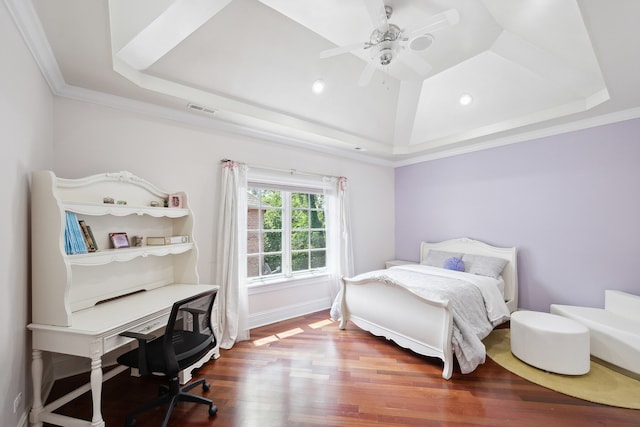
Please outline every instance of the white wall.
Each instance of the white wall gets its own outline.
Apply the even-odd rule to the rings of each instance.
[[[357,272],[383,267],[384,261],[392,258],[394,251],[394,214],[393,203],[394,177],[392,168],[367,164],[288,146],[253,139],[141,115],[97,105],[65,99],[55,99],[55,174],[67,178],[76,178],[101,172],[126,170],[148,180],[166,191],[187,191],[195,217],[195,239],[199,248],[199,272],[201,282],[214,282],[216,269],[215,260],[218,189],[221,159],[226,158],[251,164],[348,177],[351,202],[355,266]],[[323,304],[329,306],[328,291],[324,285],[320,288],[297,287],[278,292],[261,292],[252,295],[249,301],[253,326],[279,320],[278,308],[284,300],[290,316]],[[305,306],[303,302],[311,300],[316,305]]]
[[[0,68],[0,121],[2,153],[0,157],[0,198],[3,202],[0,225],[3,243],[0,247],[0,287],[2,294],[0,301],[0,342],[2,346],[0,359],[0,426],[26,425],[28,409],[32,400],[30,372],[30,338],[26,326],[30,319],[30,238],[29,227],[30,219],[29,186],[31,170],[52,168],[53,101],[51,93],[9,14],[4,2],[0,3],[0,50],[3,59]],[[22,402],[14,414],[13,405],[18,393],[22,393]]]

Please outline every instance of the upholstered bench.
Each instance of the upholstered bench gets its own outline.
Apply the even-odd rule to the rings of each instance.
[[[511,314],[510,326],[511,330],[511,350],[514,355],[525,363],[546,371],[568,375],[580,375],[588,373],[590,369],[590,344],[589,329],[577,321],[553,314],[533,311],[517,311]]]

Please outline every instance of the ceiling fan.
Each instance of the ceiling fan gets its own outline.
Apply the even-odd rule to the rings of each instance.
[[[320,58],[327,58],[361,49],[370,50],[371,56],[358,81],[358,86],[366,86],[370,81],[376,69],[380,66],[387,66],[393,61],[400,61],[419,75],[424,76],[430,71],[431,67],[425,60],[415,53],[423,51],[430,47],[434,39],[432,33],[458,23],[460,17],[456,9],[450,9],[432,16],[428,20],[413,28],[402,29],[398,26],[388,22],[393,12],[393,7],[384,4],[382,0],[363,0],[372,21],[374,28],[368,40],[360,43],[328,49],[320,53]]]

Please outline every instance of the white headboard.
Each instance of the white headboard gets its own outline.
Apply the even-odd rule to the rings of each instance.
[[[509,248],[494,247],[486,243],[468,238],[458,238],[436,243],[422,242],[420,250],[420,263],[425,259],[430,249],[470,254],[496,257],[504,259],[508,261],[504,269],[501,274],[505,284],[504,294],[506,303],[509,308],[510,312],[516,311],[518,304],[518,286],[517,263],[517,251],[515,247]]]

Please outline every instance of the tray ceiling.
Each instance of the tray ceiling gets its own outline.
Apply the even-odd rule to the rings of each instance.
[[[135,0],[56,0],[33,0],[33,9],[65,86],[84,89],[170,109],[288,143],[394,161],[429,157],[517,141],[520,135],[535,135],[547,129],[617,113],[623,118],[636,115],[640,97],[636,76],[627,69],[638,65],[639,38],[633,31],[640,7],[634,0],[621,0],[616,2],[563,0],[386,0],[394,10],[388,21],[401,29],[416,28],[444,11],[454,10],[459,17],[457,22],[432,31],[433,43],[423,51],[398,48],[390,65],[377,65],[369,83],[359,87],[358,80],[373,55],[374,48],[360,49],[322,59],[321,51],[368,41],[375,26],[366,3],[383,5],[381,0]],[[408,50],[430,67],[421,73],[400,58]],[[326,89],[318,95],[311,91],[314,81],[323,80]],[[462,95],[470,95],[469,105],[459,103]]]

